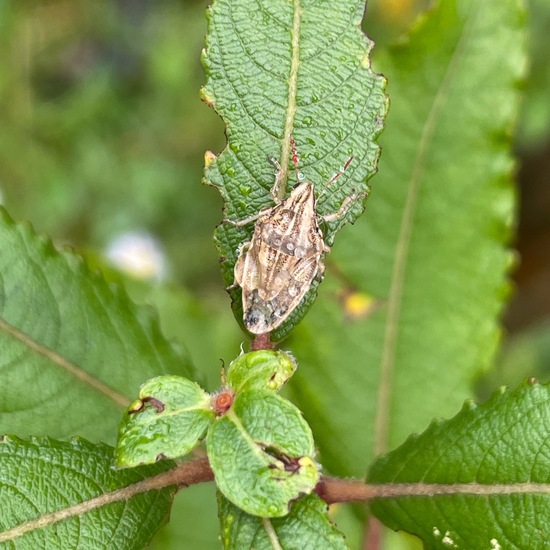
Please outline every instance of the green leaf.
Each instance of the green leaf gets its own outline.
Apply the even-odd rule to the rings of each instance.
[[[265,350],[240,355],[240,356],[230,364],[227,374],[227,384],[237,393],[248,390],[259,390],[268,389],[274,391],[279,391],[280,389],[294,373],[296,369],[296,364],[293,358],[287,353],[281,351]]]
[[[350,157],[355,156],[346,173],[334,182],[318,203],[319,214],[335,213],[352,192],[368,192],[367,180],[374,174],[379,151],[375,141],[382,128],[387,102],[384,92],[385,80],[371,71],[368,56],[371,44],[359,30],[364,8],[364,0],[341,0],[337,2],[309,2],[277,0],[262,6],[251,0],[215,0],[208,12],[208,36],[204,59],[207,81],[202,94],[205,101],[216,109],[225,122],[228,143],[221,156],[207,155],[205,180],[218,188],[225,202],[225,216],[232,220],[241,220],[273,204],[270,191],[275,182],[274,168],[267,157],[274,157],[281,162],[280,185],[277,193],[281,199],[296,181],[296,174],[289,175],[291,163],[290,137],[293,133],[301,157],[300,168],[307,179],[320,186],[328,182]],[[228,286],[234,282],[233,271],[239,245],[251,238],[253,224],[240,229],[223,222],[216,231],[215,238],[220,255],[223,278]],[[315,281],[302,303],[282,326],[274,332],[274,339],[281,339],[299,322],[314,299],[318,282]],[[337,231],[348,221],[354,221],[363,209],[362,201],[356,201],[343,218],[326,224],[325,241],[331,244]],[[242,323],[241,290],[236,288],[230,292],[236,317]]]
[[[195,383],[179,376],[161,376],[150,380],[141,387],[139,398],[127,410],[119,428],[119,436],[116,449],[116,461],[118,467],[132,467],[140,464],[153,463],[163,457],[172,458],[180,457],[191,451],[201,440],[214,417],[214,412],[211,406],[211,397]]]
[[[505,245],[509,238],[514,206],[511,176],[514,165],[510,152],[510,131],[518,106],[517,84],[525,69],[525,34],[523,10],[517,0],[446,0],[438,3],[415,27],[409,38],[379,55],[377,65],[390,81],[392,108],[381,142],[384,151],[367,213],[336,245],[327,268],[327,290],[290,343],[300,366],[289,387],[312,426],[324,465],[337,474],[362,475],[374,456],[401,443],[412,431],[422,430],[434,416],[451,415],[472,392],[473,380],[492,363],[500,332],[498,319],[508,292],[507,275],[511,256]],[[372,307],[360,313],[348,306],[350,295],[372,300]],[[359,421],[363,427],[359,434],[356,427]]]
[[[223,546],[225,550],[269,550],[278,549],[293,550],[312,549],[335,550],[344,550],[348,548],[345,542],[344,536],[329,522],[326,503],[316,495],[312,494],[300,499],[292,504],[289,514],[282,518],[268,519],[249,515],[228,501],[222,494],[218,492],[218,503]]]
[[[61,437],[78,433],[92,439],[113,440],[122,409],[128,406],[143,380],[170,371],[191,375],[190,363],[186,356],[176,351],[159,332],[158,322],[151,309],[134,305],[121,288],[108,285],[99,274],[90,272],[82,260],[69,251],[58,252],[49,240],[35,234],[28,225],[17,225],[0,209],[0,350],[0,384],[4,390],[1,408],[3,431],[37,435],[44,434]]]
[[[420,484],[405,486],[405,495],[376,500],[371,506],[374,513],[393,529],[402,529],[420,536],[428,548],[527,548],[535,550],[547,548],[550,512],[550,446],[548,435],[550,420],[550,386],[526,384],[513,392],[498,392],[485,404],[478,406],[469,401],[452,420],[434,422],[424,433],[409,438],[402,446],[376,461],[369,472],[369,481],[395,488],[394,484]]]
[[[302,494],[309,494],[317,483],[319,474],[317,466],[313,460],[314,446],[311,430],[296,407],[288,401],[268,390],[244,392],[238,395],[226,415],[219,418],[210,427],[207,439],[208,458],[218,487],[226,497],[243,510],[251,514],[266,517],[285,516],[288,512],[289,502]]]
[[[113,448],[103,444],[95,445],[80,439],[62,442],[46,438],[37,438],[27,441],[6,436],[0,443],[0,500],[3,504],[0,519],[0,549],[34,550],[41,548],[70,548],[138,550],[146,545],[154,533],[167,519],[175,490],[174,486],[148,491],[147,479],[174,467],[174,463],[166,461],[161,464],[122,471],[113,470]]]

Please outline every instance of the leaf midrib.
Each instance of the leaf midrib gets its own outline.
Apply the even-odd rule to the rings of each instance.
[[[278,536],[274,528],[272,523],[269,518],[262,518],[262,525],[266,534],[267,534],[270,543],[273,550],[284,550],[281,544]]]
[[[301,0],[294,0],[294,5],[291,48],[291,65],[289,77],[288,103],[287,106],[280,160],[281,170],[278,181],[278,187],[274,193],[279,199],[283,199],[286,193],[286,186],[289,170],[289,161],[291,149],[290,141],[293,129],[296,112],[297,83],[298,77],[300,49],[301,8]]]
[[[407,266],[407,261],[413,230],[413,224],[427,152],[439,120],[439,116],[447,97],[450,86],[463,52],[470,28],[475,18],[474,9],[478,4],[473,2],[465,22],[462,33],[437,92],[423,127],[417,153],[407,186],[408,190],[399,230],[388,300],[388,312],[385,328],[380,365],[380,382],[377,401],[374,441],[374,455],[378,456],[388,449],[390,418],[390,409],[392,398],[393,380],[396,343],[401,312],[401,303]]]

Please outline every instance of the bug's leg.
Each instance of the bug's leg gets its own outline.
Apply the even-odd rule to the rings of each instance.
[[[234,280],[234,282],[230,285],[226,287],[225,288],[226,291],[229,291],[239,287],[240,286],[236,280]]]
[[[317,271],[315,277],[321,280],[324,278],[325,267],[324,263],[321,259],[318,264]],[[329,251],[330,251],[330,247],[326,247]],[[327,250],[324,251],[327,252]]]
[[[282,179],[283,177],[283,170],[279,162],[273,157],[268,157],[270,161],[275,167],[276,170],[275,175],[275,182],[271,190],[271,195],[275,203],[279,204],[284,196],[284,190],[280,190],[283,185]],[[290,142],[292,157],[292,163],[293,161],[297,181],[301,182],[305,180],[305,177],[298,167],[299,161],[299,157],[293,135],[290,135]]]
[[[357,200],[362,200],[367,194],[365,191],[360,193],[354,193],[346,198],[343,202],[338,211],[331,214],[325,215],[320,217],[326,222],[329,222],[337,220],[343,217],[347,212],[352,204]]]
[[[257,220],[261,214],[261,212],[259,212],[242,220],[236,221],[231,220],[227,218],[222,219],[222,223],[227,223],[233,226],[238,227],[242,227],[247,225]]]
[[[319,199],[322,195],[328,188],[329,186],[342,176],[349,166],[353,160],[354,156],[350,156],[346,162],[333,177],[325,184],[323,186],[320,192],[317,197]]]
[[[282,172],[283,174],[282,168],[278,160],[274,157],[271,156],[267,159],[275,166],[275,181],[270,191],[271,196],[274,202],[278,205],[281,201],[281,197],[279,196],[280,190],[282,183]]]
[[[301,171],[300,171],[298,166],[299,162],[299,157],[295,141],[293,135],[290,136],[290,141],[292,156],[292,161],[294,165],[296,176],[298,182],[304,181],[305,177]]]
[[[271,156],[269,156],[268,159],[274,166],[276,170],[276,174],[280,173],[282,169],[282,168],[279,162],[275,157]]]

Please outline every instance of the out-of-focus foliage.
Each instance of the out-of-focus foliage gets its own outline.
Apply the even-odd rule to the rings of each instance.
[[[550,380],[550,321],[546,320],[533,326],[526,330],[509,338],[500,352],[496,367],[480,379],[477,392],[484,397],[488,396],[492,391],[500,385],[505,385],[511,388],[515,387],[523,380],[527,378],[535,378],[545,383]]]
[[[549,58],[550,46],[549,42],[550,22],[550,3],[546,0],[528,0],[529,14],[529,20],[531,31],[531,65],[530,76],[525,85],[525,99],[519,122],[518,135],[518,145],[523,151],[537,150],[550,139],[550,65]]]
[[[199,58],[205,33],[204,4],[169,1],[120,1],[54,0],[4,3],[0,15],[0,184],[8,210],[18,219],[32,219],[38,228],[62,242],[102,248],[121,231],[140,229],[154,232],[164,243],[175,278],[191,283],[206,279],[215,285],[219,280],[210,232],[220,217],[221,205],[216,193],[200,187],[204,149],[220,150],[224,142],[220,122],[199,100],[199,88],[204,78]]]
[[[21,436],[46,435],[65,437],[81,434],[93,441],[114,442],[113,425],[119,421],[121,410],[128,405],[143,381],[156,375],[171,373],[194,376],[188,356],[170,344],[160,332],[157,316],[150,307],[134,305],[121,287],[107,284],[101,276],[91,272],[78,256],[66,251],[62,254],[55,250],[51,242],[38,236],[25,224],[14,224],[2,209],[0,215],[0,376],[3,398],[0,404],[0,433],[13,433]]]

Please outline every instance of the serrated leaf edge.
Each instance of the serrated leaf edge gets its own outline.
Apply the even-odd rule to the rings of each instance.
[[[112,503],[129,500],[138,495],[145,492],[162,489],[173,486],[173,494],[176,490],[177,480],[173,479],[176,467],[120,489],[114,490],[75,505],[69,506],[56,511],[40,515],[34,519],[26,521],[14,527],[0,533],[0,543],[13,541],[30,532],[48,527],[66,519],[82,515]],[[29,442],[36,444],[43,443],[50,447],[59,441],[48,437],[32,437],[27,440],[15,436],[5,435],[0,438],[0,449],[4,442],[12,442],[22,444]],[[97,448],[104,451],[113,449],[104,443],[93,444],[83,438],[76,437],[71,439],[69,443],[76,450],[86,447],[90,450]]]
[[[47,257],[65,261],[66,266],[73,274],[85,276],[95,286],[102,290],[109,292],[115,298],[124,302],[135,316],[143,330],[150,330],[152,339],[156,340],[161,331],[158,316],[152,307],[138,305],[132,301],[122,285],[106,281],[100,272],[92,270],[83,258],[67,247],[62,250],[58,250],[51,239],[45,235],[36,232],[33,226],[28,222],[15,222],[4,207],[0,204],[0,222],[17,230],[34,240],[41,249],[39,253]],[[56,352],[38,342],[0,318],[0,329],[25,345],[30,349],[48,359],[71,374],[77,379],[90,386],[122,408],[127,408],[132,401],[126,396],[121,394],[99,379],[92,376],[85,370]],[[173,351],[183,360],[184,358],[174,343],[165,339]]]

